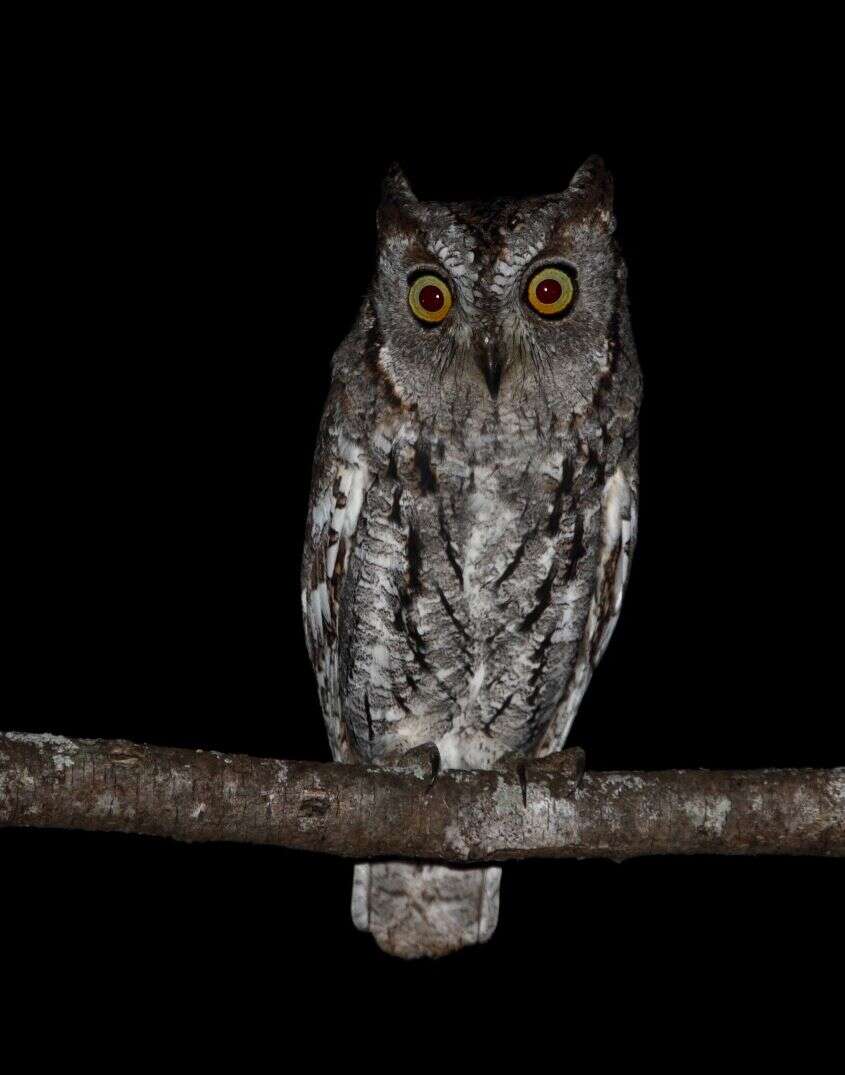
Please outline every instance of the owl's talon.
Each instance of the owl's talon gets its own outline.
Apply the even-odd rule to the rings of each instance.
[[[538,758],[532,759],[531,763],[532,767],[538,767],[540,771],[558,774],[562,776],[568,776],[579,784],[584,774],[586,761],[585,751],[579,747],[573,747]]]
[[[585,770],[586,758],[584,750],[579,747],[573,747],[535,759],[530,760],[530,773],[552,777],[552,789],[569,797],[577,791],[581,784]]]
[[[503,756],[500,761],[501,768],[505,771],[515,773],[519,781],[522,793],[523,806],[527,807],[528,783],[534,779],[544,777],[549,778],[553,793],[569,798],[580,788],[585,768],[585,751],[578,746],[538,758],[529,758],[513,752]]]
[[[435,743],[426,743],[409,750],[388,762],[389,768],[407,775],[412,775],[425,781],[429,788],[433,786],[440,772],[441,762],[439,751]]]

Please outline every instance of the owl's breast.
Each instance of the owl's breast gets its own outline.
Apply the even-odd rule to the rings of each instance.
[[[529,751],[546,729],[573,666],[586,620],[594,573],[594,542],[599,496],[595,487],[576,481],[579,464],[564,444],[525,438],[430,439],[413,430],[404,438],[375,438],[369,488],[342,603],[340,648],[344,715],[362,756],[377,758],[429,741],[437,742],[447,767],[488,767],[508,751]]]

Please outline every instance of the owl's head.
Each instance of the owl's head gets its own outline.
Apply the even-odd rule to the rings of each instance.
[[[382,338],[381,364],[403,400],[428,408],[462,398],[470,408],[490,410],[542,400],[547,409],[573,411],[580,400],[591,398],[596,381],[606,370],[625,310],[624,266],[613,238],[612,181],[601,160],[593,156],[579,169],[565,192],[552,196],[477,204],[444,204],[418,201],[398,167],[388,174],[378,215],[378,262],[373,298]]]

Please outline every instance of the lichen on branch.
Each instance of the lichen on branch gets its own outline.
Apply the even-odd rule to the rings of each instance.
[[[418,764],[374,767],[275,760],[124,742],[8,732],[0,734],[0,826],[25,826],[139,833],[188,841],[229,841],[270,844],[362,859],[395,857],[454,862],[481,862],[528,858],[625,858],[659,854],[845,855],[845,768],[732,771],[587,772],[575,783],[541,762],[499,771],[439,771]]]

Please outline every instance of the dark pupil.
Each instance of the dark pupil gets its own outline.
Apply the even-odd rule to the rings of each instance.
[[[421,307],[428,312],[435,312],[441,309],[444,304],[444,296],[442,290],[435,285],[430,284],[423,287],[419,294],[418,300]]]
[[[538,284],[536,288],[536,296],[540,303],[550,305],[558,301],[562,293],[562,286],[560,282],[554,279],[545,279]]]

